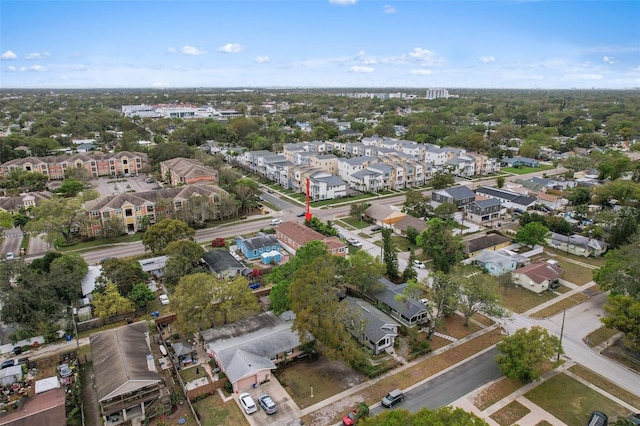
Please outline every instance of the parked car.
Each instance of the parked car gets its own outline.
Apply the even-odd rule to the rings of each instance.
[[[640,413],[635,413],[637,414],[632,414],[628,417],[628,421],[632,424],[637,426],[640,425]]]
[[[12,358],[11,360],[7,360],[5,361],[0,364],[0,369],[4,369],[15,365],[15,362]]]
[[[404,401],[404,393],[399,389],[395,389],[391,391],[382,399],[381,404],[386,407],[391,407],[403,401]]]
[[[347,239],[348,244],[354,247],[362,247],[362,243],[356,239],[354,238],[351,238]]]
[[[274,226],[278,225],[282,223],[282,220],[280,219],[272,219],[270,223],[270,225]]]
[[[169,303],[169,299],[167,295],[165,294],[161,294],[160,296],[159,294],[159,299],[162,305],[168,305]]]
[[[588,426],[607,426],[608,424],[608,416],[605,414],[599,411],[592,411],[590,419],[588,423]]]
[[[272,189],[268,189],[267,192],[271,194],[275,193],[274,192]]]
[[[15,257],[13,252],[8,252],[6,255],[6,260],[14,260]]]
[[[413,259],[413,266],[416,268],[421,269],[425,269],[425,266],[423,262],[418,260]]]
[[[251,414],[257,412],[257,407],[253,399],[250,394],[246,393],[243,393],[239,395],[239,400],[242,407],[247,414]]]
[[[297,216],[298,217],[304,217],[306,215],[306,211],[302,211],[298,213]]]
[[[265,413],[269,415],[273,414],[277,412],[277,407],[275,403],[269,395],[265,394],[264,394],[260,396],[259,395],[258,400],[259,404],[265,412]]]
[[[17,346],[13,348],[13,351],[15,355],[19,355],[22,354],[22,348],[21,346]]]
[[[352,411],[343,417],[342,422],[343,426],[352,426],[356,424],[357,422],[357,413],[356,411]]]
[[[382,226],[378,225],[374,225],[369,229],[372,231],[380,231],[382,228]]]
[[[61,377],[67,377],[72,375],[73,373],[71,369],[68,364],[65,363],[60,365],[57,368],[57,370]]]

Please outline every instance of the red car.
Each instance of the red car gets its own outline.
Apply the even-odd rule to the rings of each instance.
[[[342,422],[343,426],[352,426],[356,424],[357,422],[357,415],[356,411],[352,411],[343,417]]]

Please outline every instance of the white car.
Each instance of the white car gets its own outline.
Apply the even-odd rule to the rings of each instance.
[[[425,266],[423,262],[418,260],[413,259],[413,266],[416,268],[421,269],[425,269]]]
[[[6,260],[13,260],[14,258],[14,253],[12,252],[8,252],[6,255]]]
[[[239,395],[239,400],[242,407],[247,414],[251,414],[256,412],[257,410],[257,406],[254,401],[250,394],[246,393],[243,393]]]
[[[159,299],[162,305],[168,305],[169,303],[169,299],[167,295],[165,294],[161,294],[160,296],[159,294]]]
[[[282,220],[280,219],[272,219],[270,223],[273,227],[274,226],[278,225],[282,223]]]
[[[362,247],[362,243],[356,239],[354,238],[350,238],[348,239],[347,240],[348,244],[353,246],[354,247]]]

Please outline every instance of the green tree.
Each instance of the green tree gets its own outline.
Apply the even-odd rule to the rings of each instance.
[[[404,409],[396,409],[384,412],[374,417],[370,417],[361,420],[358,424],[362,426],[396,426],[394,425],[419,426],[425,425],[432,426],[450,426],[454,425],[477,426],[488,426],[488,423],[474,414],[467,412],[460,408],[455,408],[448,406],[434,410],[424,408],[414,414]]]
[[[612,248],[617,248],[630,241],[633,236],[638,232],[638,228],[640,221],[640,215],[637,208],[629,207],[624,207],[616,213],[615,218],[609,229],[609,236],[607,240]]]
[[[504,317],[509,314],[500,306],[498,297],[494,291],[496,284],[495,277],[476,271],[474,273],[472,268],[461,269],[459,274],[451,278],[459,285],[461,292],[461,296],[459,300],[460,309],[465,318],[465,326],[469,326],[469,320],[474,314],[479,313],[495,317]]]
[[[588,204],[592,197],[592,193],[590,188],[581,186],[577,186],[572,188],[566,198],[574,205],[579,205]]]
[[[393,282],[398,282],[400,277],[397,248],[392,238],[392,230],[389,228],[383,228],[381,232],[382,234],[383,254],[383,258],[382,260],[386,267],[386,276]]]
[[[14,222],[14,216],[9,213],[5,211],[0,211],[0,230],[3,229],[9,229],[13,228]]]
[[[414,266],[414,260],[416,260],[415,253],[414,249],[410,253],[407,267],[403,271],[402,275],[401,280],[404,283],[417,279],[417,273]]]
[[[610,291],[615,295],[626,295],[640,299],[640,261],[640,236],[637,235],[632,238],[630,242],[617,249],[609,251],[605,256],[606,260],[605,264],[600,268],[594,272],[594,280],[600,287],[604,291]]]
[[[548,228],[542,224],[537,222],[532,222],[518,229],[515,239],[516,242],[523,244],[527,246],[533,247],[537,244],[542,244],[550,232]]]
[[[603,323],[606,327],[615,329],[625,334],[625,343],[636,351],[640,351],[640,298],[621,294],[613,294],[608,296],[608,301],[605,306],[606,316],[601,319]]]
[[[573,234],[573,229],[571,225],[567,220],[562,217],[556,216],[545,216],[544,219],[544,224],[549,230],[549,231],[564,235],[569,235]]]
[[[124,225],[117,216],[111,216],[102,220],[102,236],[106,239],[114,239],[126,233]]]
[[[379,280],[385,270],[385,265],[381,263],[379,259],[372,256],[364,250],[359,250],[354,254],[349,256],[344,274],[344,282],[354,286],[364,293],[369,294],[374,294],[384,290],[384,285]]]
[[[135,310],[135,306],[133,302],[120,294],[116,285],[112,283],[107,283],[104,293],[94,293],[93,303],[93,311],[95,316],[101,318],[106,318],[117,315],[132,312]]]
[[[137,308],[144,308],[148,303],[156,299],[156,294],[149,288],[147,284],[141,282],[136,284],[135,284],[131,291],[126,297],[133,302]]]
[[[56,297],[65,302],[65,304],[70,305],[78,299],[82,293],[82,281],[87,274],[88,270],[88,265],[84,259],[77,253],[66,253],[51,262],[48,277]]]
[[[102,272],[96,281],[103,286],[109,283],[114,284],[122,296],[128,295],[132,290],[135,285],[146,280],[146,274],[142,269],[138,261],[131,261],[124,259],[115,258],[105,261],[102,265]]]
[[[88,181],[88,175],[86,167],[70,167],[64,170],[64,175],[65,179],[78,181],[84,184]]]
[[[460,261],[464,258],[462,241],[459,235],[454,235],[443,220],[439,218],[432,218],[427,222],[426,229],[418,236],[417,241],[418,245],[422,247],[424,253],[433,258],[433,270],[448,273],[452,266]]]
[[[447,202],[443,202],[434,209],[433,214],[437,217],[448,223],[453,220],[453,216],[457,211],[457,206],[453,203]]]
[[[200,329],[210,328],[213,324],[224,324],[228,322],[233,322],[256,313],[258,309],[258,301],[251,291],[245,278],[238,276],[231,281],[220,279],[208,273],[196,273],[182,277],[179,282],[173,297],[174,309],[177,316],[177,328],[190,335]]]
[[[503,176],[498,176],[496,179],[496,184],[497,188],[503,188],[504,186],[505,181],[505,177]]]
[[[67,244],[71,242],[77,229],[82,229],[87,221],[86,210],[82,207],[80,201],[75,198],[55,199],[45,200],[31,211],[32,219],[25,227],[26,232],[39,233],[46,233],[45,240],[49,242],[53,242],[61,236]]]
[[[560,344],[560,340],[555,336],[550,335],[546,329],[538,326],[533,326],[528,330],[524,328],[518,330],[510,336],[506,336],[496,346],[501,353],[496,358],[501,371],[509,378],[521,380],[524,383],[529,383],[540,378],[542,371],[542,365],[546,362],[551,361],[552,357],[561,351]]]
[[[65,179],[61,185],[57,192],[65,197],[75,197],[79,192],[83,191],[84,187],[83,183],[77,180],[73,179]]]
[[[351,204],[350,211],[350,216],[360,220],[364,214],[366,210],[370,205],[370,204],[362,202],[363,203],[355,203]]]
[[[421,190],[414,190],[406,193],[403,211],[404,212],[414,217],[418,217],[418,218],[430,216],[433,209],[429,202],[430,200],[428,196],[423,196]]]
[[[455,181],[454,177],[447,173],[437,172],[433,174],[431,182],[433,189],[443,189],[453,185]]]
[[[408,226],[405,232],[405,236],[409,241],[412,244],[417,244],[417,239],[420,234],[417,229],[412,226]]]
[[[320,241],[315,240],[308,243],[297,250],[296,254],[289,262],[275,267],[266,280],[273,285],[269,295],[270,301],[270,307],[277,315],[290,309],[289,290],[292,276],[299,270],[303,270],[311,264],[315,258],[328,254],[327,246]]]
[[[195,234],[195,230],[190,227],[184,222],[178,219],[165,219],[153,225],[146,230],[142,237],[142,241],[145,248],[153,253],[161,253],[169,243],[183,239],[192,240]]]
[[[316,348],[329,359],[341,359],[347,362],[351,362],[359,357],[360,353],[346,325],[358,320],[353,319],[347,303],[340,303],[338,296],[339,288],[335,277],[340,274],[341,268],[340,258],[329,254],[325,254],[318,257],[308,266],[295,272],[291,279],[291,284],[289,290],[289,297],[292,311],[296,314],[293,327],[298,333],[303,344],[314,340]]]

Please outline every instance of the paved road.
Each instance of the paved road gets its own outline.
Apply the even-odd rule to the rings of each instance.
[[[394,408],[405,409],[411,412],[416,412],[425,407],[435,409],[449,404],[476,389],[502,376],[495,359],[498,351],[494,348],[430,380],[416,386],[405,392],[405,401],[395,406]],[[376,415],[387,409],[381,406],[371,408],[371,415]]]
[[[37,235],[31,235],[27,252],[27,255],[42,255],[49,251],[51,244],[45,241],[44,242],[44,238],[45,234],[41,234]]]
[[[17,228],[2,231],[3,236],[3,240],[1,250],[2,259],[4,259],[7,253],[12,252],[16,258],[18,257],[23,238],[23,233],[21,229]]]

